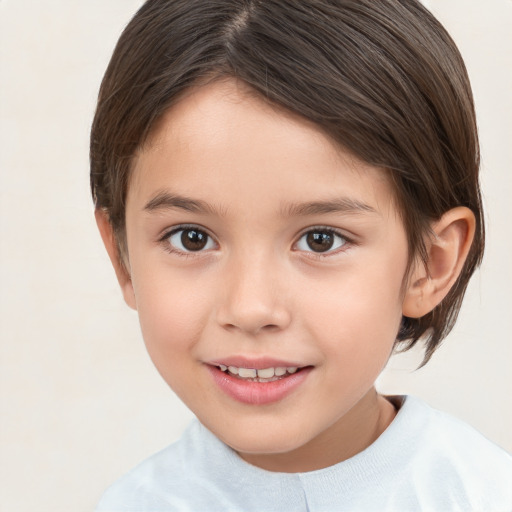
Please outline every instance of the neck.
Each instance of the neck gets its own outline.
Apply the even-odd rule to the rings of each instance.
[[[290,452],[267,454],[256,454],[238,453],[248,463],[269,471],[280,472],[308,472],[328,467],[348,459],[365,449],[373,443],[391,423],[396,414],[394,406],[387,400],[376,392],[374,387],[351,409],[341,418],[327,429],[306,444]]]

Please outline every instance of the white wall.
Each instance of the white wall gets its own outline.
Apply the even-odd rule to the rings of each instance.
[[[191,416],[161,381],[144,350],[135,314],[124,305],[94,224],[92,204],[88,191],[88,132],[99,82],[120,31],[141,2],[136,0],[1,0],[0,5],[1,96],[0,153],[0,510],[24,512],[91,511],[103,488],[137,462],[175,439]],[[512,153],[512,51],[509,30],[512,25],[512,3],[508,0],[430,0],[429,4],[458,41],[473,80],[482,138],[484,191],[489,223],[487,261],[471,285],[457,328],[427,368],[411,375],[417,353],[395,359],[380,380],[381,390],[397,393],[411,392],[469,421],[493,440],[512,451],[511,375],[512,289],[511,266],[512,240],[509,222],[512,217]]]

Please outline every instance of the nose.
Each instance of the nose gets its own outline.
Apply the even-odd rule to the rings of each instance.
[[[221,295],[223,299],[217,310],[217,321],[224,329],[238,331],[253,335],[263,332],[279,331],[284,329],[291,323],[291,315],[287,298],[288,294],[282,285],[282,279],[276,266],[269,258],[258,257],[253,254],[238,262],[232,262],[226,270],[225,277],[223,281],[224,291]]]

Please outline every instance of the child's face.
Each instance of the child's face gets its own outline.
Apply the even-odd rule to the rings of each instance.
[[[326,452],[333,450],[333,442],[352,442],[376,425],[364,419],[377,418],[381,411],[373,386],[392,349],[402,316],[402,286],[407,264],[407,236],[394,206],[392,190],[383,172],[358,161],[338,148],[314,126],[297,117],[277,111],[248,93],[242,85],[228,80],[193,90],[168,112],[148,144],[136,158],[126,208],[128,261],[131,280],[123,287],[128,303],[137,308],[147,349],[163,378],[208,428],[249,460],[251,454],[273,454],[323,446]],[[243,367],[242,374],[252,376],[255,368],[271,382],[257,382],[228,374],[224,366]],[[275,368],[299,367],[298,372],[275,379]]]

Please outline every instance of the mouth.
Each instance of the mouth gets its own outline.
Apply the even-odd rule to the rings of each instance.
[[[220,364],[215,365],[219,370],[226,373],[231,376],[245,381],[262,383],[273,382],[280,380],[301,371],[303,368],[294,366],[284,367],[274,367],[263,368],[261,369],[240,367],[229,365]]]
[[[230,360],[212,362],[207,365],[214,382],[221,392],[238,402],[251,405],[264,405],[279,402],[303,387],[309,379],[313,366],[300,366],[295,363],[267,359],[259,360],[247,360],[243,358],[229,358]]]

